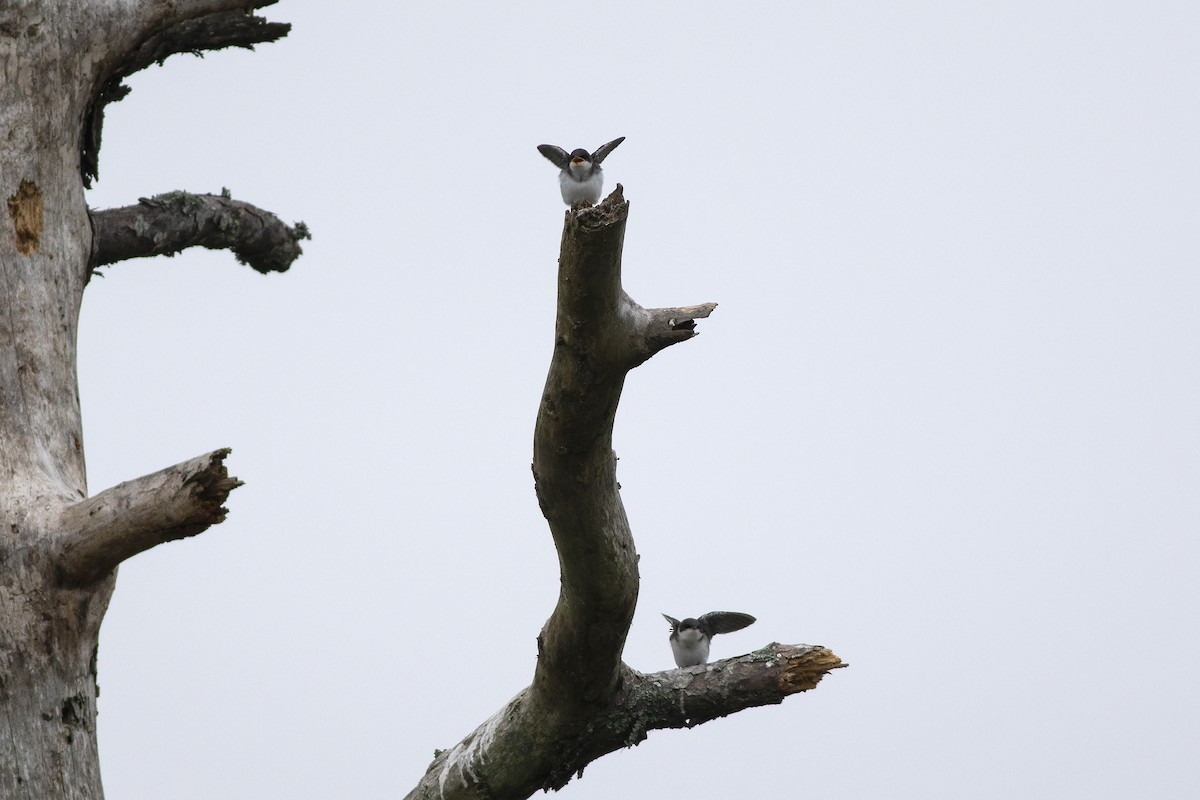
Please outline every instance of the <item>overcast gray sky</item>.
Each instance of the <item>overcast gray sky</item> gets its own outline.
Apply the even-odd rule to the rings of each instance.
[[[551,354],[556,260],[563,215],[554,168],[534,148],[545,141],[571,149],[628,137],[606,162],[607,190],[620,181],[631,206],[625,250],[625,287],[643,306],[719,302],[697,339],[664,352],[630,375],[616,425],[619,478],[641,559],[642,593],[624,659],[643,672],[672,667],[661,611],[680,618],[722,608],[756,614],[756,626],[715,640],[714,657],[737,655],[773,641],[826,644],[851,664],[810,693],[684,732],[663,732],[592,765],[563,798],[742,797],[764,792],[837,798],[1186,797],[1200,785],[1200,411],[1200,7],[1193,3],[521,3],[521,9],[462,3],[283,2],[263,13],[295,26],[289,38],[256,51],[177,57],[132,79],[133,94],[108,109],[94,208],[174,189],[220,191],[310,224],[315,238],[289,274],[264,277],[209,251],[113,266],[86,291],[80,335],[81,390],[92,492],[224,445],[239,478],[227,523],[127,562],[100,639],[100,749],[109,798],[395,798],[413,786],[438,748],[450,747],[530,681],[537,633],[557,598],[557,561],[529,474],[533,420]]]

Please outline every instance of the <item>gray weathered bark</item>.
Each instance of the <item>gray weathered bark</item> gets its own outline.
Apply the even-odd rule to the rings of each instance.
[[[238,482],[227,475],[221,450],[88,498],[76,373],[76,337],[81,297],[97,253],[113,252],[102,223],[94,241],[92,221],[84,200],[84,181],[95,174],[103,105],[126,94],[120,80],[134,71],[174,53],[273,40],[287,31],[248,15],[245,9],[269,4],[242,0],[0,0],[0,223],[0,710],[0,798],[94,800],[103,797],[95,738],[97,634],[115,582],[117,563],[159,542],[194,534],[223,518],[222,501]]]
[[[95,737],[97,635],[122,561],[163,541],[193,535],[224,519],[226,495],[240,483],[227,474],[221,449],[88,498],[75,366],[79,306],[88,277],[98,264],[195,245],[227,247],[258,269],[282,270],[298,253],[303,227],[290,228],[226,199],[174,193],[135,207],[88,214],[82,187],[96,175],[103,106],[124,96],[123,77],[171,54],[272,41],[287,32],[246,13],[267,0],[0,0],[0,276],[0,648],[0,798],[94,800],[103,797]],[[562,244],[554,354],[535,429],[533,466],[536,491],[560,556],[562,587],[558,604],[539,637],[539,659],[531,685],[456,747],[439,755],[410,797],[525,798],[540,788],[559,788],[595,757],[642,740],[650,729],[692,725],[808,689],[842,662],[824,647],[776,645],[718,664],[641,676],[620,661],[638,593],[637,555],[618,491],[610,437],[625,374],[659,351],[695,335],[695,320],[709,316],[714,305],[645,310],[625,294],[620,285],[621,247],[628,208],[619,189],[600,206],[568,211]]]
[[[561,578],[560,600],[538,638],[539,656],[532,683],[455,747],[439,753],[408,799],[526,798],[539,789],[559,789],[590,762],[614,750],[640,743],[651,729],[691,726],[753,706],[781,702],[785,696],[812,688],[828,671],[845,665],[825,647],[772,645],[746,656],[703,666],[644,675],[621,663],[622,650],[635,610],[639,580],[634,542],[619,493],[611,435],[625,375],[664,348],[696,336],[695,321],[710,315],[716,304],[660,309],[641,308],[621,287],[621,256],[628,209],[620,184],[600,205],[567,211],[560,252],[554,351],[535,427],[533,469],[536,492],[559,555]]]
[[[122,483],[88,499],[63,507],[58,523],[59,529],[74,532],[64,543],[56,561],[60,583],[67,586],[86,586],[100,580],[125,560],[158,544],[193,536],[224,520],[227,510],[222,506],[231,491],[242,483],[229,475],[223,463],[230,450],[222,449],[143,477]]]

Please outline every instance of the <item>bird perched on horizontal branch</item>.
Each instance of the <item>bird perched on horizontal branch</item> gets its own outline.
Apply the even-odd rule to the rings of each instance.
[[[742,629],[754,623],[756,618],[747,614],[736,612],[709,612],[697,618],[686,618],[681,621],[663,613],[664,618],[671,624],[670,643],[676,664],[680,667],[707,664],[712,636],[721,633],[728,633]]]
[[[597,204],[600,200],[603,181],[601,163],[626,137],[620,137],[601,146],[591,153],[581,148],[576,149],[569,154],[558,146],[546,144],[539,145],[537,149],[545,157],[561,169],[559,179],[562,198],[569,207],[579,203]]]

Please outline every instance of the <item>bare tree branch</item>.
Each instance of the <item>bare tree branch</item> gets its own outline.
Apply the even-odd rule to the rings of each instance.
[[[84,585],[104,577],[121,562],[158,544],[195,535],[224,520],[227,510],[222,505],[231,491],[243,483],[229,475],[223,461],[231,450],[221,449],[162,470],[118,485],[64,509],[60,519],[62,542],[58,565],[60,581],[66,585]]]
[[[559,553],[561,570],[560,599],[539,638],[539,659],[533,685],[534,695],[545,704],[582,711],[587,703],[604,703],[615,687],[622,649],[635,608],[639,583],[634,542],[619,494],[611,435],[626,372],[645,358],[648,316],[621,288],[621,257],[628,206],[619,187],[598,206],[567,212],[560,256],[555,347],[535,427],[533,469],[537,496]]]
[[[746,655],[695,667],[643,674],[622,664],[617,689],[608,705],[596,712],[575,739],[557,742],[555,752],[559,760],[550,767],[541,786],[524,786],[509,794],[498,790],[492,776],[510,766],[505,760],[509,755],[496,746],[504,741],[510,721],[524,717],[532,689],[524,690],[455,747],[437,752],[424,777],[405,800],[487,797],[494,799],[527,797],[539,789],[557,791],[583,772],[587,765],[605,755],[641,744],[652,730],[689,728],[753,707],[780,703],[788,696],[814,688],[828,672],[848,666],[825,646],[772,644]]]
[[[707,318],[716,307],[717,303],[710,303],[694,306],[660,309],[644,309],[629,300],[638,321],[639,335],[636,341],[638,345],[637,352],[640,363],[668,346],[681,342],[698,335],[695,325],[697,319]]]
[[[108,103],[118,101],[127,96],[130,90],[122,81],[130,75],[177,53],[191,53],[199,56],[206,52],[232,47],[252,49],[256,44],[273,42],[287,35],[291,27],[288,23],[274,23],[253,15],[247,9],[271,5],[276,0],[251,0],[232,10],[207,11],[211,3],[185,3],[166,5],[172,16],[164,27],[156,28],[112,66],[106,78],[101,81],[88,111],[84,131],[81,161],[84,185],[89,187],[98,174],[98,155],[101,144],[104,110]]]
[[[611,436],[625,374],[664,348],[696,336],[695,321],[708,316],[716,304],[660,309],[643,309],[621,289],[621,256],[628,207],[620,185],[600,205],[567,211],[559,259],[555,346],[535,428],[533,468],[536,492],[560,557],[560,600],[538,638],[538,660],[532,684],[456,746],[438,754],[423,779],[407,796],[411,800],[489,797],[498,800],[524,799],[539,789],[558,789],[597,757],[643,740],[650,729],[689,726],[753,706],[779,702],[787,695],[810,688],[841,661],[824,647],[773,645],[754,654],[701,667],[643,675],[622,664],[621,655],[636,604],[639,582],[634,542],[619,493]]]
[[[644,674],[624,666],[620,689],[611,706],[595,719],[574,743],[575,754],[557,766],[543,788],[559,790],[573,777],[582,775],[585,765],[614,751],[635,746],[645,740],[650,730],[691,727],[753,707],[781,703],[787,696],[814,688],[829,671],[848,666],[827,648],[811,645],[785,645],[773,643],[759,651],[701,666]]]
[[[139,200],[139,205],[91,212],[94,233],[93,248],[93,268],[127,259],[159,255],[172,255],[188,247],[201,246],[211,249],[231,249],[239,261],[262,273],[286,271],[302,251],[299,242],[310,237],[307,226],[301,222],[290,228],[273,214],[244,202],[233,200],[228,195],[194,194],[177,191]]]

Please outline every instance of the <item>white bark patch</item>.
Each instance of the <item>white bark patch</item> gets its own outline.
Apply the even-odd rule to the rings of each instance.
[[[468,778],[474,782],[479,782],[479,777],[475,771],[475,763],[482,767],[486,760],[486,755],[503,723],[519,699],[519,695],[514,698],[464,740],[455,746],[447,756],[439,775],[439,797],[444,800],[446,783],[453,771],[457,768],[459,785],[464,789],[469,787]]]

